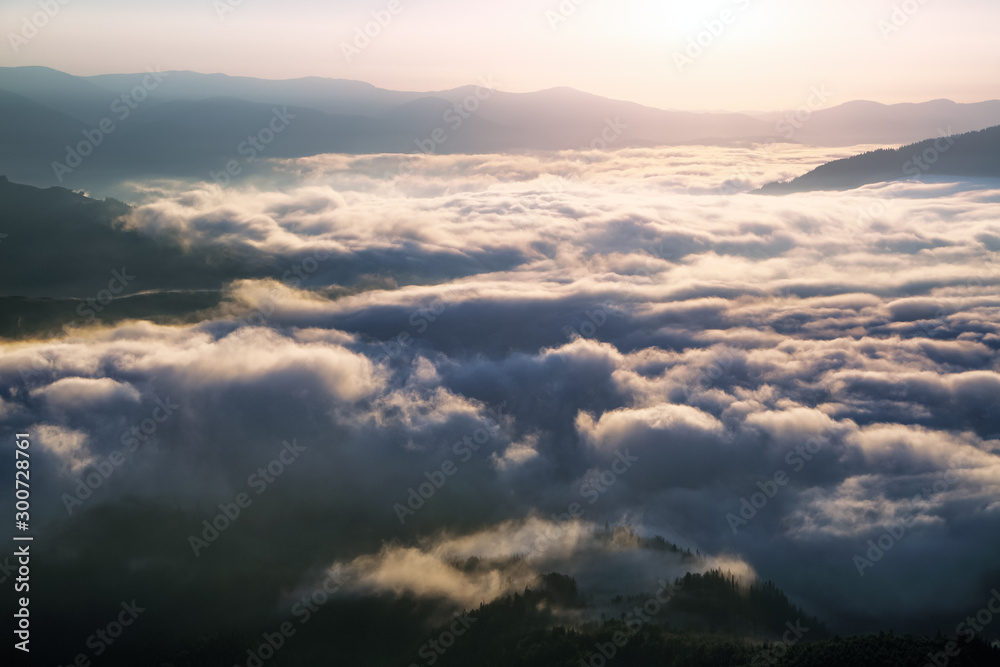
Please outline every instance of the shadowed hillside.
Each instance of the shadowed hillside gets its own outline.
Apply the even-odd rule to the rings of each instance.
[[[899,149],[881,149],[825,164],[804,175],[787,182],[776,182],[765,185],[758,192],[765,194],[776,194],[820,190],[847,190],[873,183],[907,179],[919,179],[925,176],[952,176],[982,178],[1000,178],[1000,125],[983,130],[950,137],[940,137],[905,146]]]
[[[919,104],[887,105],[859,101],[817,111],[789,135],[790,111],[755,115],[665,110],[561,87],[526,93],[506,93],[488,76],[473,84],[443,91],[414,92],[382,90],[364,82],[314,77],[279,81],[183,71],[118,74],[78,77],[44,67],[0,68],[0,112],[14,120],[0,131],[0,169],[20,182],[99,188],[116,179],[145,176],[180,176],[208,180],[232,159],[246,167],[247,141],[269,127],[276,112],[287,126],[264,141],[264,150],[253,150],[253,157],[294,158],[334,152],[352,154],[403,153],[468,154],[533,150],[578,150],[694,144],[724,145],[778,140],[830,146],[911,141],[944,126],[962,132],[1000,123],[1000,101],[963,105],[943,99]],[[55,172],[53,165],[77,160],[70,153],[103,122],[114,126],[76,168]]]

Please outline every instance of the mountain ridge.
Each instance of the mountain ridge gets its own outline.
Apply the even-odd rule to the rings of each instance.
[[[906,145],[896,149],[881,149],[826,163],[790,181],[768,183],[756,191],[761,194],[783,194],[808,191],[848,190],[876,183],[898,181],[908,178],[919,180],[925,177],[952,176],[966,178],[1000,178],[1000,125],[977,131],[953,135],[944,135]]]
[[[325,153],[363,154],[406,153],[476,154],[533,150],[581,150],[688,145],[744,145],[749,141],[779,141],[831,146],[867,144],[898,145],[926,138],[942,127],[955,134],[1000,125],[1000,100],[965,105],[945,100],[899,105],[855,101],[797,116],[790,112],[774,112],[766,119],[742,113],[713,113],[659,109],[560,86],[527,93],[497,91],[489,79],[440,92],[391,91],[361,81],[318,77],[272,80],[177,70],[78,77],[46,67],[0,67],[0,106],[13,121],[0,134],[0,170],[20,181],[42,186],[56,184],[96,189],[126,175],[204,178],[238,156],[238,147],[251,135],[266,130],[272,108],[287,109],[298,118],[266,148],[265,157],[299,158]],[[80,150],[94,153],[70,170],[55,168],[102,122],[114,122],[114,135]],[[229,99],[227,114],[201,113],[224,98]]]

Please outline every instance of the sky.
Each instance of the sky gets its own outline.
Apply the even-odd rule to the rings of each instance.
[[[333,4],[316,0],[180,0],[169,3],[128,0],[66,0],[50,18],[40,15],[41,0],[4,0],[0,17],[6,44],[0,49],[0,66],[42,65],[79,75],[141,71],[149,67],[279,79],[314,76],[362,80],[383,88],[428,91],[458,87],[492,74],[501,90],[520,92],[563,86],[667,109],[760,111],[794,108],[805,102],[812,86],[825,85],[834,92],[829,106],[860,98],[895,104],[945,98],[965,103],[1000,98],[1000,43],[995,38],[1000,4],[990,0],[846,0],[835,3],[795,0],[712,0],[693,2],[634,0],[513,0],[500,4],[459,0],[370,0]],[[358,38],[367,25],[374,36]],[[42,28],[24,27],[33,20]]]

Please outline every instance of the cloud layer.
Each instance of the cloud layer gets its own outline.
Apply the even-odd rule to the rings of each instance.
[[[647,584],[679,570],[679,562],[635,547],[594,545],[593,526],[627,522],[642,535],[659,534],[737,572],[771,578],[805,608],[843,629],[922,627],[961,616],[1000,575],[994,558],[1000,543],[1000,428],[998,210],[1000,191],[944,182],[770,198],[746,193],[751,187],[838,156],[791,146],[768,152],[716,148],[470,157],[328,156],[271,163],[243,189],[176,183],[145,184],[127,227],[190,247],[255,248],[288,268],[281,280],[233,282],[224,303],[190,325],[129,322],[105,329],[75,329],[63,338],[5,344],[0,363],[0,422],[36,438],[37,514],[54,543],[74,546],[57,564],[67,579],[89,569],[128,573],[107,596],[134,588],[164,593],[156,577],[170,576],[199,592],[206,618],[223,603],[270,613],[333,566],[349,578],[351,590],[414,594],[470,607],[551,569],[577,575],[594,592]],[[188,540],[242,492],[253,502],[196,556]],[[93,550],[113,525],[134,525],[128,549],[105,551],[98,566]],[[858,568],[874,540],[904,530],[872,565]],[[78,488],[108,460],[113,471],[83,500]],[[292,440],[304,450],[290,463],[280,452]],[[632,583],[619,570],[643,560]],[[263,572],[248,589],[239,582],[252,572]]]

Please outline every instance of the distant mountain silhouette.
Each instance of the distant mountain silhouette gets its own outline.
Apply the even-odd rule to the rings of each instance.
[[[311,108],[335,115],[377,115],[397,106],[431,94],[385,90],[359,81],[313,77],[285,80],[268,80],[219,74],[204,74],[188,71],[172,71],[152,96],[161,101],[180,100],[196,100],[217,97],[227,97],[264,104],[278,104]],[[84,80],[115,94],[123,94],[143,83],[147,73],[113,74],[84,77]],[[3,74],[0,70],[0,87],[4,87]]]
[[[815,111],[794,130],[793,140],[807,144],[841,146],[865,144],[903,144],[942,134],[960,134],[1000,124],[1000,101],[961,104],[948,100],[940,99],[918,104],[910,103],[886,105],[870,101],[852,101],[827,109]]]
[[[45,67],[35,66],[0,68],[0,88],[27,98],[40,105],[72,117],[89,127],[96,124],[109,113],[109,108],[115,95],[111,90],[85,77],[78,77]]]
[[[24,96],[0,89],[0,118],[4,119],[0,126],[0,173],[17,174],[18,180],[27,180],[48,183],[56,180],[49,162],[53,159],[60,159],[65,152],[65,142],[83,137],[81,133],[89,127],[84,123],[59,111],[44,106]],[[8,165],[16,168],[8,170]]]
[[[825,164],[791,181],[770,183],[757,190],[763,194],[780,194],[818,190],[843,190],[856,188],[867,184],[905,179],[919,179],[925,176],[952,176],[970,178],[1000,178],[1000,125],[983,130],[954,136],[930,139],[896,149],[881,149]]]
[[[0,170],[17,180],[34,184],[97,187],[115,178],[166,175],[204,179],[231,159],[241,160],[240,143],[266,128],[274,109],[288,110],[296,120],[267,147],[263,157],[301,157],[323,153],[475,153],[550,149],[554,150],[782,140],[829,145],[914,141],[934,134],[938,128],[955,132],[976,130],[1000,123],[1000,102],[958,104],[944,100],[920,104],[886,106],[870,102],[854,102],[814,113],[789,137],[781,122],[788,114],[700,113],[662,110],[560,87],[531,93],[507,93],[473,85],[444,91],[416,92],[384,90],[363,82],[313,77],[278,81],[181,71],[169,72],[158,82],[147,72],[78,77],[43,67],[0,68],[0,110],[9,121],[0,133]],[[52,163],[66,161],[67,152],[105,118],[116,127],[79,168],[57,177]],[[440,141],[428,141],[436,130]],[[126,116],[122,95],[129,102]]]

